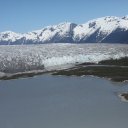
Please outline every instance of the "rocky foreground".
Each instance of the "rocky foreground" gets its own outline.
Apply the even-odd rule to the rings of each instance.
[[[118,59],[112,60],[114,59],[109,60],[101,61],[97,64],[93,63],[84,63],[80,65],[77,65],[76,67],[69,69],[57,71],[58,72],[53,73],[53,75],[60,75],[73,76],[71,75],[80,76],[84,76],[91,75],[95,76],[108,78],[113,81],[120,82],[127,81],[128,79],[128,59],[127,57],[125,58]]]

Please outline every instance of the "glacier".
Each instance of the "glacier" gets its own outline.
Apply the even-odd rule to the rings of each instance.
[[[97,63],[102,60],[114,59],[118,59],[124,57],[128,57],[128,45],[124,44],[123,45],[119,44],[113,45],[115,44],[74,44],[57,43],[53,44],[49,44],[29,45],[4,45],[0,46],[0,77],[5,75],[8,74],[12,74],[25,72],[34,71],[32,72],[43,71],[49,71],[58,70],[60,69],[72,67],[78,64],[89,62]]]

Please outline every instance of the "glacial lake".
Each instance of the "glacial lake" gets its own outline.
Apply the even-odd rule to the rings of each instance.
[[[110,81],[106,79],[95,77],[88,76],[84,77],[77,77],[73,76],[69,77],[63,76],[54,76],[46,74],[46,75],[37,76],[30,78],[11,80],[6,81],[2,80],[0,82],[0,128],[126,128],[128,125],[128,103],[122,102],[118,96],[119,93],[123,92],[128,91],[128,83],[118,83]]]

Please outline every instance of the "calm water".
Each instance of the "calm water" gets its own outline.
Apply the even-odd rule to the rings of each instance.
[[[128,83],[123,84],[119,84],[113,83],[107,80],[94,77],[70,77],[56,76],[44,75],[36,77],[32,78],[5,81],[0,81],[0,128],[124,128],[128,127],[128,103],[121,102],[117,95],[120,92],[128,90]]]

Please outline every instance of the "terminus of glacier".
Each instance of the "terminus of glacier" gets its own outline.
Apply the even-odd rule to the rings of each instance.
[[[76,63],[93,62],[97,63],[98,62],[102,60],[105,60],[113,58],[114,59],[124,57],[128,57],[128,45],[124,45],[116,44],[117,45],[109,44],[64,44],[60,43],[62,44],[53,44],[33,45],[22,45],[0,46],[0,72],[7,73],[14,73],[30,71],[35,70],[52,70],[56,69],[60,66],[61,68],[61,65],[68,65],[72,66],[76,64]]]

